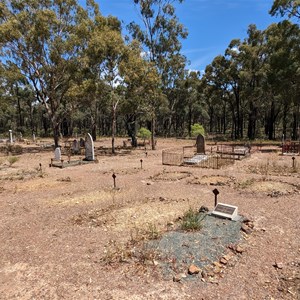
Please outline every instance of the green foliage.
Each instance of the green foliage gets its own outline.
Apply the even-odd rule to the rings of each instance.
[[[195,231],[201,229],[201,226],[202,228],[199,218],[199,212],[191,208],[189,208],[189,209],[184,215],[182,218],[181,223],[181,229],[187,231]]]
[[[204,136],[205,136],[205,130],[203,126],[197,123],[196,123],[192,125],[191,128],[191,136],[194,137],[200,134]]]
[[[289,18],[295,17],[299,19],[300,19],[300,4],[299,0],[274,0],[274,2],[270,11],[268,12],[273,16],[278,15],[282,16],[280,17],[286,16]]]
[[[146,128],[142,127],[141,127],[138,132],[138,137],[139,137],[145,140],[148,139],[150,139],[151,135],[151,131]]]
[[[15,156],[11,156],[9,157],[8,158],[9,165],[11,168],[12,165],[16,163],[19,159],[20,158]]]

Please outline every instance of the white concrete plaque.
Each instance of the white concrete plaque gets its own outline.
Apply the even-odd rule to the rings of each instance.
[[[230,219],[233,220],[237,220],[239,219],[238,212],[238,207],[222,203],[218,203],[215,208],[212,212],[211,214],[217,216]]]

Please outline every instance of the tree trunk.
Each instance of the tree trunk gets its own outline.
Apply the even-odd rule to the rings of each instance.
[[[189,105],[188,112],[188,136],[191,137],[191,133],[192,121],[192,112],[191,105]]]
[[[55,148],[59,147],[59,123],[55,121],[57,120],[53,120],[52,122],[53,132],[54,142]]]
[[[154,136],[155,128],[155,117],[153,112],[151,122],[151,140],[152,150],[155,150],[156,148]]]
[[[249,105],[249,109],[248,124],[248,137],[250,140],[254,140],[256,135],[256,125],[257,113],[257,109],[254,105],[252,101],[250,101]]]
[[[112,113],[112,153],[115,154],[115,142],[116,126],[116,110],[113,106]]]
[[[130,115],[126,115],[126,121],[125,121],[127,132],[129,137],[131,137],[131,146],[135,148],[137,147],[136,129],[136,115],[134,114]]]

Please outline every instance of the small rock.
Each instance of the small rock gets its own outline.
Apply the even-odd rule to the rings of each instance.
[[[178,273],[180,274],[175,274],[173,277],[173,281],[176,282],[180,282],[182,279],[187,277],[185,273]]]
[[[218,274],[222,272],[222,269],[220,267],[216,266],[213,271],[215,274]]]
[[[243,253],[245,251],[241,246],[237,245],[236,248],[236,252],[239,253]]]
[[[252,233],[252,229],[245,224],[242,224],[241,228],[243,232],[245,232],[247,234],[251,234]]]
[[[274,267],[278,269],[283,269],[283,264],[279,262],[275,262],[275,264],[273,264]]]
[[[153,182],[147,182],[147,185],[153,185]]]
[[[163,197],[159,197],[160,202],[161,201],[165,201],[167,199]]]
[[[227,262],[233,257],[231,255],[227,254],[228,255],[224,255],[222,258],[226,260]]]
[[[201,273],[202,279],[209,277],[208,276],[206,271],[204,269]]]
[[[229,260],[226,260],[223,256],[220,260],[220,262],[221,264],[226,265],[228,261]]]
[[[212,277],[208,278],[208,280],[210,283],[217,284],[219,283],[217,279]]]
[[[205,206],[201,206],[199,210],[199,213],[205,213],[209,211],[209,209]]]
[[[189,266],[188,270],[188,274],[189,274],[191,275],[200,273],[202,270],[197,266],[193,264]]]
[[[155,260],[153,260],[153,265],[155,266],[159,265],[159,262]]]
[[[221,268],[223,266],[218,262],[214,262],[214,264],[213,262],[214,266]]]

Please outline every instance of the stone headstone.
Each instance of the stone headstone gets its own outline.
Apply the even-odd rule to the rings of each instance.
[[[200,154],[205,154],[205,139],[203,135],[199,134],[197,137],[196,143],[197,149],[197,153]]]
[[[34,133],[33,132],[32,138],[34,143],[36,141],[36,137]]]
[[[57,147],[54,152],[54,160],[60,161],[61,159],[61,151],[60,147]]]
[[[80,143],[80,147],[83,147],[84,149],[85,145],[85,142],[83,138],[80,138],[80,142],[78,143]]]
[[[85,160],[89,161],[93,161],[95,160],[94,151],[94,143],[91,135],[89,133],[86,135],[85,142]]]
[[[75,139],[74,141],[73,139],[72,146],[72,153],[74,154],[78,154],[80,149],[80,147],[79,142]]]

